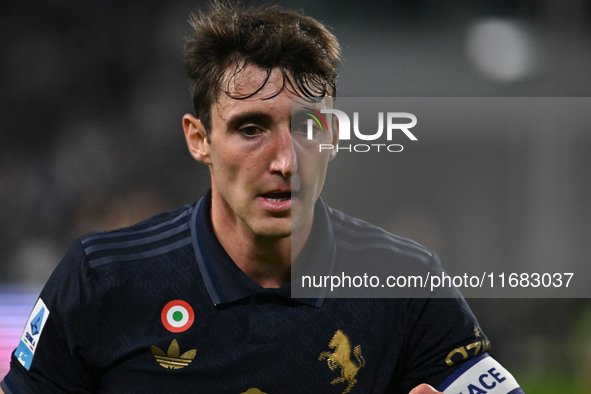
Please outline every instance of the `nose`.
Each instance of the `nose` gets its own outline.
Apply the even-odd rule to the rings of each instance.
[[[276,136],[275,147],[275,154],[271,163],[270,168],[271,172],[280,175],[285,178],[290,178],[293,172],[297,171],[297,158],[294,147],[293,148],[291,133],[288,126],[288,128],[282,128]]]

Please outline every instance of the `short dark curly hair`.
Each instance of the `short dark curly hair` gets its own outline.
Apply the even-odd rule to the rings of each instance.
[[[279,68],[283,75],[283,85],[276,95],[286,88],[302,97],[319,98],[336,95],[337,68],[340,61],[340,47],[336,38],[323,24],[312,18],[276,6],[250,7],[222,2],[213,2],[207,12],[192,14],[189,21],[193,30],[191,35],[187,38],[185,63],[194,109],[209,135],[211,124],[211,108],[221,92],[230,93],[222,85],[230,74],[230,80],[236,77],[247,65],[255,65],[267,70],[267,78],[257,90],[246,95],[232,98],[240,99],[251,97],[263,88],[274,68]]]

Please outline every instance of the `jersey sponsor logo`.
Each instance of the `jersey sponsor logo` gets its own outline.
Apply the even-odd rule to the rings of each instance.
[[[443,391],[447,394],[505,394],[509,393],[514,394],[523,393],[514,377],[499,363],[486,353],[459,366],[437,389]]]
[[[190,364],[196,355],[196,348],[185,352],[181,356],[179,344],[176,339],[173,339],[168,348],[166,353],[159,348],[153,345],[151,346],[151,350],[158,364],[167,369],[180,369],[185,367]]]
[[[166,304],[161,313],[161,320],[165,328],[169,331],[175,333],[184,332],[190,328],[194,321],[194,312],[191,306],[187,302],[180,300],[173,300]]]
[[[331,384],[345,383],[348,385],[343,392],[343,394],[349,393],[357,382],[357,375],[360,369],[365,366],[365,360],[362,355],[361,345],[357,345],[352,349],[348,336],[342,330],[337,330],[335,333],[328,346],[333,351],[324,351],[320,353],[318,360],[327,360],[328,367],[332,370],[340,369],[340,376],[332,380]]]
[[[39,298],[36,303],[28,319],[22,334],[20,341],[14,354],[20,363],[28,370],[29,370],[44,327],[50,314],[49,310],[41,298]]]

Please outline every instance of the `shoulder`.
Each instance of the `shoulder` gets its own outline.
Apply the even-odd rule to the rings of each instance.
[[[350,216],[336,209],[327,206],[327,211],[337,246],[349,253],[358,254],[362,254],[374,256],[395,257],[402,261],[410,260],[427,265],[438,264],[438,257],[434,252],[414,240],[398,235],[393,234],[380,227],[374,225],[364,220]]]
[[[192,207],[186,206],[153,217],[135,225],[111,231],[94,232],[77,239],[50,276],[42,291],[41,296],[49,308],[67,310],[78,307],[84,302],[98,299],[115,287],[123,289],[131,283],[144,283],[163,262],[176,262],[180,253],[189,253],[182,247],[191,245],[191,234],[190,223]]]
[[[187,205],[155,216],[132,226],[115,230],[95,232],[79,238],[74,248],[83,253],[85,259],[90,269],[111,263],[138,260],[158,256],[185,246],[191,243],[191,234],[190,225],[193,207]]]

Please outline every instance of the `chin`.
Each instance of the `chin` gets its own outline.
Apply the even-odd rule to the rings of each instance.
[[[291,229],[286,230],[278,229],[260,229],[262,230],[256,232],[256,234],[260,237],[270,238],[281,239],[286,238],[291,236]]]
[[[258,236],[272,238],[285,238],[291,236],[292,230],[291,225],[291,221],[288,219],[282,219],[280,223],[261,223],[261,225],[253,228],[254,231]]]

